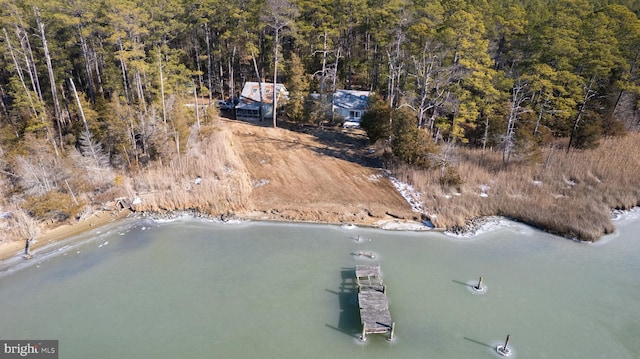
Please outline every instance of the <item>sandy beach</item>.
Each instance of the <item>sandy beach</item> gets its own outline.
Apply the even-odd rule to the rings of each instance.
[[[66,224],[43,230],[42,234],[36,239],[35,243],[31,243],[31,250],[35,250],[49,244],[80,234],[84,232],[131,216],[133,212],[129,210],[123,210],[119,211],[100,211],[96,212],[91,216],[84,220],[73,224]],[[25,241],[14,241],[10,242],[0,242],[0,261],[8,259],[16,256],[20,256],[24,255]]]

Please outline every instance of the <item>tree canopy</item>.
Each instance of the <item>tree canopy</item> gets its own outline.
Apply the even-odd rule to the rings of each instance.
[[[164,0],[149,2],[134,0],[67,1],[47,0],[36,6],[29,0],[0,0],[0,63],[0,151],[6,158],[2,171],[34,182],[21,184],[8,174],[8,180],[24,190],[38,188],[40,196],[52,191],[70,193],[72,173],[59,170],[73,150],[84,156],[89,148],[103,169],[132,169],[168,155],[179,159],[185,151],[190,126],[200,122],[183,105],[195,98],[223,99],[236,96],[245,81],[275,81],[290,84],[292,91],[291,107],[284,112],[294,121],[305,123],[307,95],[317,91],[322,99],[336,89],[370,90],[377,94],[372,114],[362,124],[373,130],[371,140],[382,139],[394,144],[395,154],[409,162],[426,166],[428,156],[413,147],[434,149],[424,141],[500,149],[506,162],[553,139],[565,138],[567,150],[596,146],[602,136],[616,135],[638,126],[640,95],[640,2],[628,0],[529,0],[509,1],[487,0],[226,0]],[[106,186],[109,176],[99,171],[90,182],[97,187]],[[50,159],[48,174],[40,177],[36,170],[44,158]]]

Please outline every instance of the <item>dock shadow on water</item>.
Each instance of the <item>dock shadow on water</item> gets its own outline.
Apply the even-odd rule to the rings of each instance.
[[[471,338],[465,337],[464,338],[464,339],[470,342],[487,347],[493,349],[494,347],[492,345],[485,343],[479,341]]]
[[[471,288],[473,285],[466,282],[464,282],[456,280],[452,280],[453,283],[454,281],[454,283],[462,285],[466,287]]]
[[[325,324],[327,327],[345,334],[351,337],[357,338],[361,332],[361,327],[357,302],[357,286],[355,280],[355,270],[352,268],[342,268],[341,273],[341,281],[338,290],[324,289],[328,292],[338,296],[339,300],[339,308],[340,314],[337,326],[333,324]]]

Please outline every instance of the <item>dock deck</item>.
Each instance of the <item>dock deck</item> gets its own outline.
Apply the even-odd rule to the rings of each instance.
[[[365,341],[367,334],[389,333],[389,340],[392,340],[394,336],[395,324],[392,319],[388,306],[388,300],[385,287],[381,277],[380,266],[378,265],[371,266],[367,265],[356,265],[356,282],[358,286],[358,302],[361,320],[363,326],[361,340]]]

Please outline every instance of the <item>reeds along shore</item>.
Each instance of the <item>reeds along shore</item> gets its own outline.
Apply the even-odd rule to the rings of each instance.
[[[615,229],[611,220],[611,209],[628,209],[640,204],[640,154],[636,153],[640,143],[640,133],[631,133],[624,137],[604,139],[598,149],[568,152],[559,148],[549,148],[539,156],[539,163],[512,162],[509,166],[503,165],[500,152],[458,149],[448,157],[460,175],[462,184],[454,186],[442,186],[440,182],[442,172],[438,169],[418,170],[400,166],[390,169],[395,177],[414,186],[421,194],[425,213],[437,228],[467,228],[474,218],[498,215],[523,222],[562,236],[592,242]],[[214,216],[251,210],[252,181],[238,150],[239,146],[230,132],[215,122],[201,129],[199,139],[190,138],[187,152],[158,161],[122,177],[119,183],[87,203],[104,203],[118,197],[143,198],[133,210],[154,212],[190,210]],[[4,240],[24,240],[24,235],[1,228]],[[315,211],[313,218],[318,221],[335,222],[328,216],[336,214]],[[334,203],[338,209],[349,204]],[[305,219],[304,213],[296,219]]]
[[[514,163],[504,167],[500,152],[460,149],[455,156],[460,174],[464,183],[455,187],[444,187],[439,184],[440,173],[436,171],[420,171],[401,166],[393,169],[398,178],[414,185],[423,195],[424,206],[436,226],[449,228],[464,227],[471,218],[498,215],[529,224],[552,233],[579,240],[594,241],[614,230],[611,218],[611,209],[628,209],[640,205],[640,155],[637,150],[640,145],[640,133],[631,133],[624,137],[604,139],[597,149],[580,151],[549,148],[540,156],[542,163]]]
[[[240,210],[247,206],[252,188],[252,183],[240,157],[233,149],[239,146],[233,143],[233,138],[229,132],[218,127],[221,123],[217,122],[214,126],[206,127],[206,139],[202,141],[193,141],[187,154],[171,161],[158,162],[141,172],[141,177],[130,183],[130,192],[144,193],[143,201],[134,208],[138,211],[151,211],[156,212],[180,210],[194,210],[209,215],[216,215]]]

